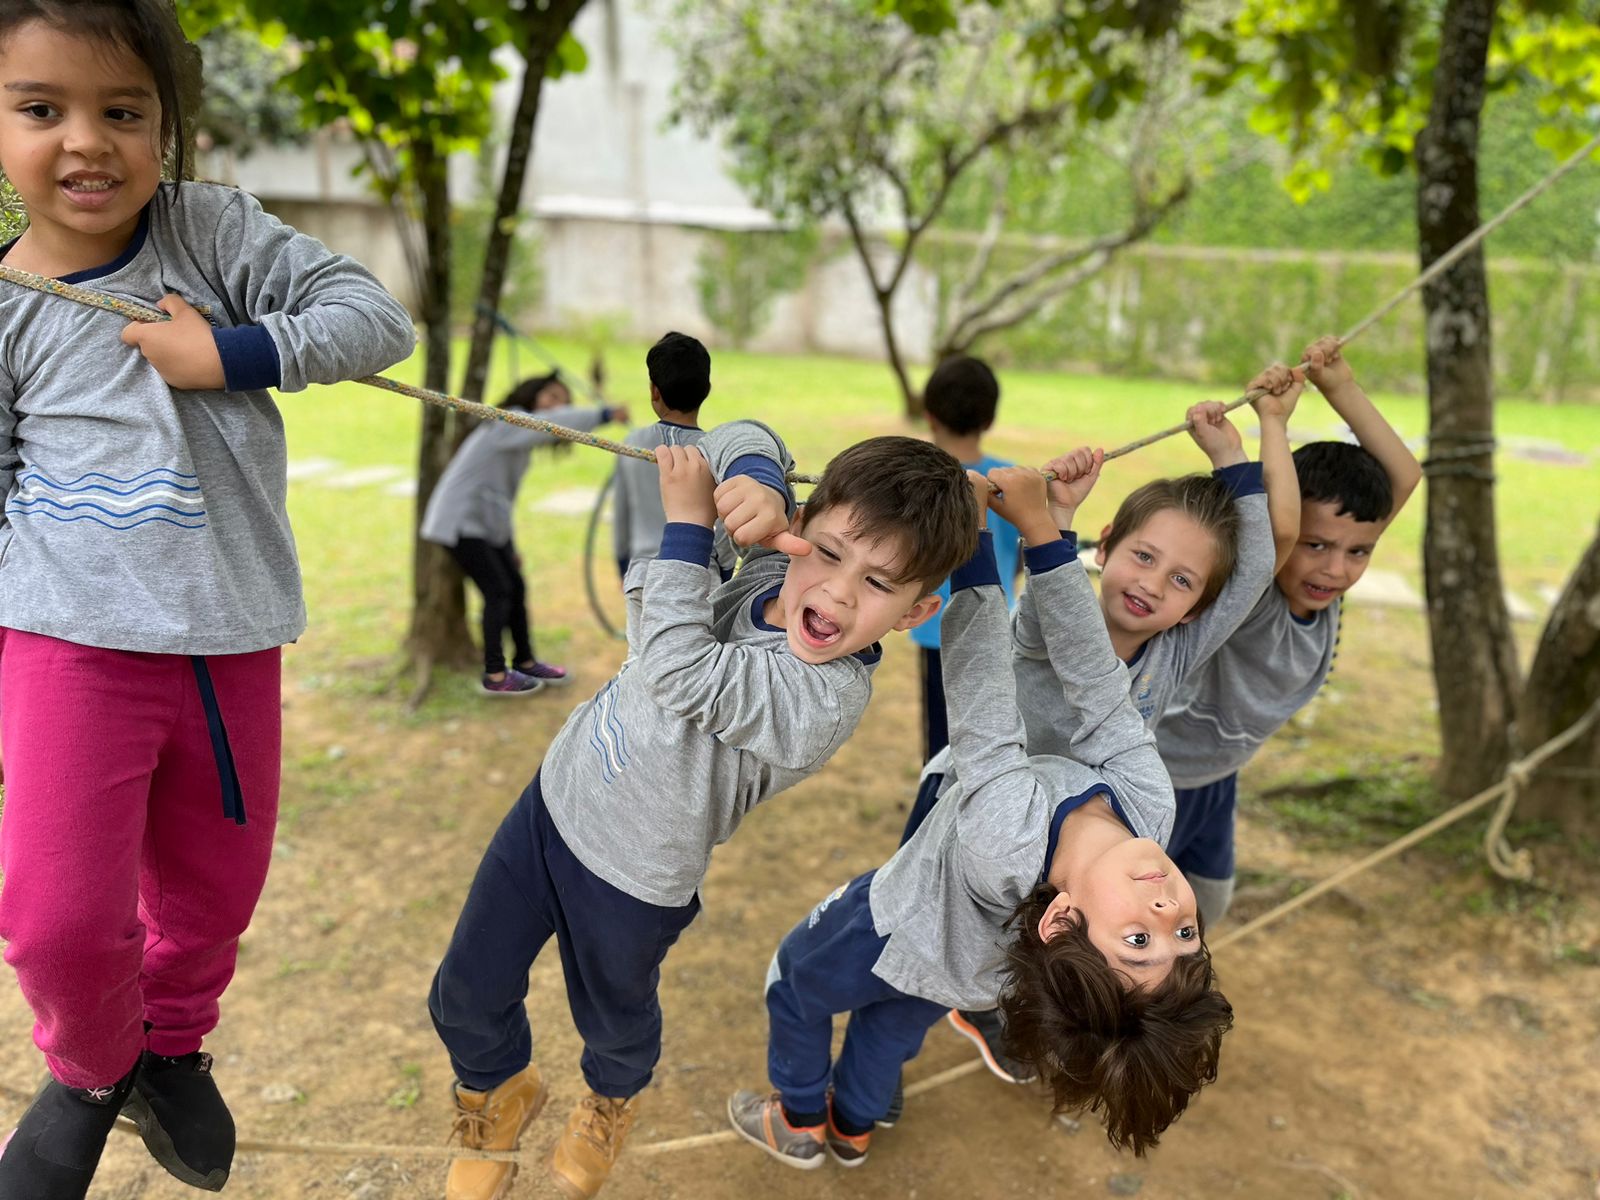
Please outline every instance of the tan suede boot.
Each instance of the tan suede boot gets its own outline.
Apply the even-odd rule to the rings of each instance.
[[[464,1148],[487,1150],[515,1150],[523,1130],[539,1115],[548,1094],[537,1067],[531,1065],[490,1092],[474,1091],[457,1084],[454,1089],[456,1114],[451,1136],[459,1139]],[[500,1200],[508,1191],[518,1169],[514,1163],[460,1159],[452,1161],[447,1178],[446,1200]]]
[[[556,1146],[551,1165],[552,1179],[561,1192],[572,1200],[588,1200],[596,1194],[605,1182],[637,1115],[640,1100],[637,1096],[625,1101],[606,1097],[590,1091],[577,1105],[569,1117],[565,1131]]]

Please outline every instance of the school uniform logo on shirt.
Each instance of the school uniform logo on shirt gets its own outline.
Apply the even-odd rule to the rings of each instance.
[[[1154,704],[1151,698],[1153,689],[1152,678],[1152,673],[1147,673],[1138,678],[1138,690],[1134,697],[1136,707],[1143,719],[1148,720],[1154,712]]]
[[[7,516],[40,516],[62,523],[89,521],[109,529],[128,531],[155,521],[184,529],[200,529],[208,523],[202,494],[197,476],[161,466],[126,479],[100,472],[90,472],[64,482],[32,466],[18,474],[18,491],[7,505]]]
[[[815,928],[827,908],[835,901],[843,895],[850,884],[846,883],[837,888],[820,902],[812,911],[808,919],[808,928]]]

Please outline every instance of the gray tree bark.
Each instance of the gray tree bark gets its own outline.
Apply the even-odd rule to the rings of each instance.
[[[1435,453],[1477,450],[1482,452],[1436,463],[1429,470],[1424,568],[1443,748],[1439,785],[1446,794],[1464,797],[1495,781],[1507,761],[1518,692],[1518,669],[1498,561],[1492,466],[1493,397],[1489,301],[1481,246],[1424,289],[1430,440]],[[1497,0],[1449,0],[1445,12],[1430,115],[1414,147],[1418,177],[1417,214],[1421,262],[1425,269],[1479,224],[1477,159],[1488,50],[1497,10]]]

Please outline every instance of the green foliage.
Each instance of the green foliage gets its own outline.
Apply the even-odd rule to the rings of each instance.
[[[19,197],[9,182],[0,174],[0,243],[8,242],[19,236],[26,227],[26,215]]]
[[[721,231],[708,234],[697,260],[696,286],[701,312],[734,347],[743,349],[761,330],[770,316],[773,303],[781,295],[800,287],[817,247],[816,231],[808,226],[792,231],[770,232]]]
[[[300,102],[295,95],[279,86],[279,80],[290,67],[288,54],[280,47],[267,44],[259,35],[227,27],[216,27],[198,39],[204,62],[205,96],[198,122],[199,136],[205,148],[224,148],[246,156],[259,146],[297,142],[304,139]]]
[[[985,339],[981,351],[1001,364],[1033,368],[1081,367],[1126,376],[1167,375],[1236,388],[1265,364],[1292,355],[1318,333],[1342,331],[1406,283],[1416,272],[1410,257],[1327,255],[1153,248],[1132,251],[1100,275],[1042,312],[1037,320]],[[1600,271],[1553,261],[1491,260],[1497,394],[1585,400],[1600,395]],[[1422,317],[1418,306],[1408,304],[1366,333],[1351,354],[1368,389],[1414,393],[1422,390]],[[947,265],[940,257],[943,246],[931,249],[926,261],[938,271],[960,272],[958,252]],[[1022,262],[1038,250],[1015,244],[1004,253]]]
[[[490,138],[475,161],[476,185],[471,202],[452,207],[451,246],[451,322],[457,329],[471,324],[479,297],[479,281],[496,205],[495,166],[499,139]],[[533,218],[519,212],[517,216],[498,310],[513,322],[537,304],[542,292],[539,239]]]

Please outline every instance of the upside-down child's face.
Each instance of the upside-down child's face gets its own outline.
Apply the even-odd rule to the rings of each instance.
[[[1157,842],[1146,838],[1128,838],[1107,849],[1073,879],[1071,891],[1060,891],[1042,918],[1039,933],[1048,942],[1063,919],[1075,909],[1086,921],[1089,940],[1105,957],[1110,966],[1139,986],[1154,987],[1166,978],[1176,958],[1201,949],[1197,902],[1189,882]]]
[[[59,31],[40,20],[17,27],[0,42],[0,168],[15,186],[29,212],[29,244],[62,270],[85,269],[117,257],[134,235],[141,212],[161,182],[160,128],[162,112],[155,79],[147,66],[125,50],[107,43]],[[64,247],[87,253],[93,261],[78,264]]]
[[[1275,578],[1294,615],[1307,618],[1331,605],[1361,578],[1370,563],[1373,550],[1387,523],[1380,521],[1358,521],[1348,513],[1340,514],[1338,502],[1303,500],[1301,530],[1294,549]]]
[[[1195,520],[1177,509],[1163,509],[1152,514],[1143,524],[1127,533],[1105,554],[1100,591],[1101,608],[1110,631],[1141,641],[1189,620],[1215,567],[1216,549],[1214,537]]]
[[[791,557],[780,595],[769,607],[766,619],[787,629],[790,650],[801,660],[818,665],[868,648],[892,630],[907,630],[930,618],[940,608],[940,597],[928,594],[922,581],[895,582],[903,550],[896,536],[876,537],[854,527],[854,511],[843,505],[807,519],[802,508],[795,518],[794,532],[813,545],[812,554]]]

